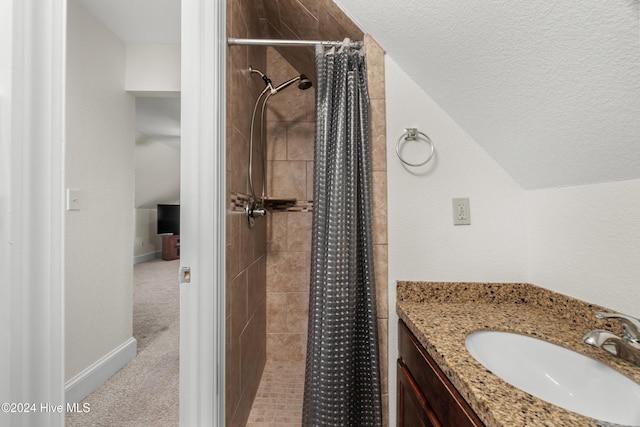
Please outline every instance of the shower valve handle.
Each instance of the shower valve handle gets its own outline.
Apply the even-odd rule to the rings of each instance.
[[[250,211],[250,215],[254,217],[261,216],[266,216],[267,212],[266,209],[262,208],[255,208],[257,209],[253,209]]]
[[[245,212],[247,216],[248,223],[250,228],[253,228],[255,224],[255,218],[261,216],[263,217],[267,215],[267,210],[262,207],[258,207],[258,205],[255,201],[253,202],[248,202],[245,206]]]

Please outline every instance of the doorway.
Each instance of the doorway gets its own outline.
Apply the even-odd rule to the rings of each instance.
[[[0,6],[11,20],[10,36],[7,41],[13,73],[1,76],[8,84],[9,92],[3,92],[3,101],[8,107],[0,112],[8,125],[4,127],[2,151],[10,153],[12,161],[7,172],[11,182],[1,188],[12,210],[2,234],[11,244],[7,267],[2,276],[10,286],[6,335],[14,345],[2,347],[3,360],[9,361],[11,377],[0,388],[7,401],[50,402],[64,407],[64,315],[63,311],[64,261],[65,165],[64,158],[65,16],[68,0],[53,0],[44,7],[35,0],[9,0]],[[191,0],[182,4],[182,20],[190,24],[182,29],[182,61],[183,65],[182,102],[183,121],[182,128],[182,213],[187,225],[181,229],[181,270],[190,267],[191,275],[181,274],[180,417],[182,425],[223,425],[224,327],[224,151],[210,141],[224,141],[225,17],[225,2]],[[26,417],[9,415],[12,426],[64,426],[64,412],[56,412]]]
[[[176,44],[166,38],[157,44],[154,33],[128,32],[122,21],[131,20],[140,31],[142,19],[132,19],[135,11],[118,9],[129,2],[94,2],[87,0],[70,0],[67,5],[65,185],[70,203],[65,214],[65,375],[67,401],[74,403],[87,396],[80,409],[110,419],[105,402],[90,401],[93,392],[138,355],[154,347],[147,341],[152,332],[135,312],[134,295],[142,289],[134,278],[134,260],[161,253],[160,241],[153,229],[156,224],[154,212],[157,203],[180,203],[180,120],[179,77],[180,63],[179,0],[163,2],[177,10],[162,28],[175,27]],[[170,279],[174,284],[171,310],[179,311],[179,262],[174,262]],[[174,395],[176,403],[173,416],[177,420],[178,387],[177,382],[178,361],[174,360]],[[165,327],[176,332],[171,340],[174,355],[178,353],[177,323]],[[133,376],[139,384],[148,374]],[[85,413],[71,415],[70,419],[85,417]],[[133,328],[141,324],[142,332]]]

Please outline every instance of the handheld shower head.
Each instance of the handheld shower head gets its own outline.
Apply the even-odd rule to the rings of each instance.
[[[303,74],[299,75],[286,81],[281,84],[274,89],[274,94],[290,85],[298,80],[298,88],[301,90],[306,90],[312,86],[312,82]]]
[[[304,90],[308,89],[312,87],[312,83],[305,74],[302,74],[286,81],[274,88],[270,79],[263,73],[259,70],[255,69],[250,66],[249,69],[250,74],[254,73],[259,75],[265,83],[266,87],[269,89],[271,95],[275,95],[277,93],[281,90],[287,87],[293,83],[299,80],[298,87],[300,90]]]
[[[302,74],[298,77],[300,77],[299,84],[298,82],[298,87],[300,90],[304,90],[308,89],[312,87],[312,83],[310,79],[309,80],[305,74]]]

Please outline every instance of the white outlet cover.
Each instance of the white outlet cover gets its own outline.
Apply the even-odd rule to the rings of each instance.
[[[453,198],[452,203],[453,225],[470,225],[470,205],[469,198]]]

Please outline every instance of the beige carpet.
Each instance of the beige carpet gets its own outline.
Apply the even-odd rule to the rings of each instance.
[[[90,404],[91,412],[68,415],[66,419],[66,426],[71,427],[174,427],[179,425],[179,284],[178,280],[179,260],[165,261],[158,259],[136,265],[134,271],[133,335],[137,342],[138,353],[135,359],[109,379],[106,383],[83,401]]]

